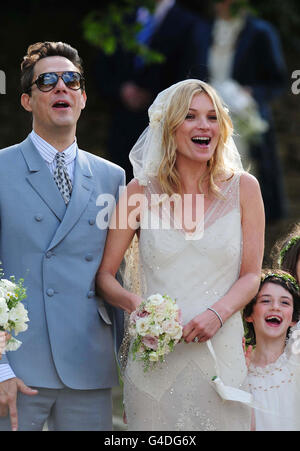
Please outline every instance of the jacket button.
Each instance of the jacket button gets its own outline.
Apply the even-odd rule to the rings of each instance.
[[[37,222],[38,222],[42,221],[43,217],[44,216],[40,214],[36,214],[35,217],[34,217]]]
[[[85,260],[88,261],[92,261],[93,259],[93,255],[92,254],[88,254],[85,256]]]
[[[90,225],[94,225],[95,223],[95,219],[89,219],[89,221],[88,221]]]
[[[90,290],[87,295],[88,298],[93,298],[95,294],[95,291],[91,290]]]
[[[46,257],[49,258],[51,258],[53,254],[53,252],[51,251],[47,251],[46,253]]]
[[[49,297],[52,297],[54,294],[54,290],[52,288],[48,288],[46,292]]]

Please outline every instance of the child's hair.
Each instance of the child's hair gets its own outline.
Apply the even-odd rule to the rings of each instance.
[[[300,290],[296,280],[293,276],[287,272],[280,269],[277,270],[265,269],[262,273],[261,281],[258,292],[254,298],[246,305],[243,311],[243,316],[245,332],[245,336],[247,345],[256,345],[256,339],[255,332],[253,324],[246,321],[246,320],[253,312],[253,308],[256,303],[258,295],[260,291],[264,284],[270,282],[281,286],[285,289],[292,295],[293,299],[293,311],[292,320],[296,322],[300,320]],[[290,330],[288,327],[287,336],[288,337]]]
[[[273,265],[277,266],[283,270],[289,272],[297,281],[297,276],[296,269],[297,263],[300,256],[300,223],[296,223],[293,227],[289,233],[285,236],[277,241],[275,245],[272,250],[271,254],[273,262]],[[299,279],[297,283],[300,283]]]

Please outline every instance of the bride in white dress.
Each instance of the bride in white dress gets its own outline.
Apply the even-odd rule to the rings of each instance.
[[[185,80],[174,85],[159,94],[149,110],[150,123],[130,153],[135,177],[129,184],[116,209],[98,276],[98,285],[102,296],[113,305],[123,308],[128,313],[133,312],[142,300],[154,293],[167,294],[176,300],[181,310],[184,342],[179,343],[163,362],[153,369],[145,373],[141,362],[133,359],[130,352],[124,374],[124,400],[129,430],[250,430],[250,409],[242,403],[225,399],[212,380],[216,375],[227,388],[242,389],[247,372],[242,345],[243,329],[240,311],[256,293],[259,285],[264,243],[264,212],[259,186],[255,178],[242,170],[239,156],[232,139],[232,124],[227,111],[217,94],[208,84],[198,80]],[[131,251],[126,274],[134,275],[129,283],[126,278],[124,288],[119,284],[115,276],[128,247]],[[134,252],[134,237],[138,237],[138,253]],[[168,201],[175,192],[178,196],[174,202]]]

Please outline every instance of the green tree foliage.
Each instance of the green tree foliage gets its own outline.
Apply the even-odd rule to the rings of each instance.
[[[125,0],[121,2],[116,0],[110,2],[100,9],[90,11],[83,20],[83,28],[84,38],[91,44],[101,48],[103,52],[109,55],[113,54],[119,45],[125,50],[142,56],[146,62],[154,62],[159,63],[164,60],[164,56],[159,53],[149,49],[146,45],[141,44],[136,40],[136,36],[141,27],[141,25],[134,22],[129,24],[127,18],[134,14],[136,10],[142,4],[137,0]],[[155,8],[155,0],[147,0],[141,3],[151,11]]]

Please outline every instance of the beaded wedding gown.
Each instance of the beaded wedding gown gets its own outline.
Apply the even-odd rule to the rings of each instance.
[[[240,269],[242,245],[239,193],[239,174],[235,174],[230,180],[222,183],[221,188],[222,198],[216,198],[205,213],[204,233],[197,227],[194,233],[189,235],[182,229],[148,228],[142,218],[139,240],[139,273],[143,274],[142,289],[143,299],[155,293],[167,294],[177,301],[182,313],[182,321],[183,325],[212,305],[228,291],[238,278]],[[206,343],[188,343],[183,342],[176,345],[175,350],[166,356],[165,362],[161,363],[155,368],[145,372],[141,361],[133,360],[130,351],[124,374],[124,400],[129,430],[189,431],[194,430],[250,430],[250,409],[240,402],[224,401],[216,391],[211,379],[217,374],[214,361]],[[242,346],[243,328],[241,316],[239,311],[230,318],[211,340],[218,364],[219,376],[226,385],[241,389],[247,373]],[[146,195],[151,192],[148,185]]]

